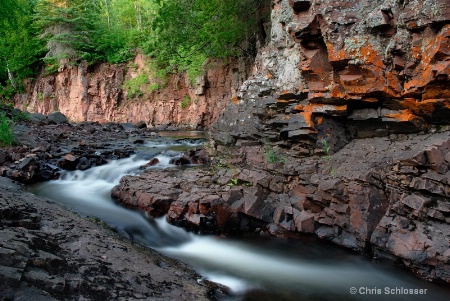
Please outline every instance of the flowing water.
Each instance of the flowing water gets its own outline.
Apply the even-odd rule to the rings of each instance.
[[[152,219],[143,213],[122,207],[111,199],[110,192],[123,175],[138,173],[140,167],[156,156],[161,163],[150,168],[176,168],[168,164],[171,153],[161,153],[166,150],[173,151],[183,151],[196,145],[187,143],[171,143],[174,138],[167,137],[148,142],[132,157],[113,161],[107,164],[84,171],[65,172],[59,180],[32,185],[29,189],[36,194],[50,198],[79,212],[83,215],[94,216],[104,221],[124,235],[140,243],[158,250],[167,255],[178,258],[194,267],[205,278],[228,286],[234,294],[229,300],[411,300],[450,300],[450,289],[420,280],[401,268],[389,263],[373,263],[363,256],[346,251],[333,245],[310,238],[297,241],[290,241],[264,237],[244,237],[231,239],[222,237],[194,235],[167,223],[164,218]]]

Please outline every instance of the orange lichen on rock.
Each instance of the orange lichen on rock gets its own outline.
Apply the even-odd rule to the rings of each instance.
[[[354,50],[350,51],[350,55],[364,61],[366,63],[364,64],[373,65],[383,69],[385,68],[385,66],[382,60],[382,57],[378,54],[377,50],[369,43],[367,42],[362,46],[360,47],[358,51],[354,51]]]
[[[300,104],[297,104],[294,109],[296,111],[304,111],[304,106]]]
[[[232,97],[231,99],[231,103],[232,102],[236,105],[238,105],[239,101],[237,97]]]
[[[435,109],[434,103],[432,102],[420,102],[413,98],[406,98],[402,101],[400,101],[400,104],[406,109],[412,112],[417,115],[422,115],[431,116],[431,115]]]
[[[337,116],[347,115],[347,105],[341,105],[319,104],[314,103],[306,105],[296,105],[295,110],[300,112],[303,116],[305,121],[309,127],[314,127],[313,116],[315,114],[327,114]],[[320,125],[323,121],[323,117],[320,115],[317,119]]]
[[[361,101],[369,103],[375,103],[379,101],[377,98],[373,97],[363,97],[361,100]]]
[[[324,117],[322,116],[318,116],[316,119],[317,125],[319,125],[323,123]]]
[[[350,59],[349,55],[347,53],[343,47],[337,51],[336,50],[334,46],[330,41],[327,41],[325,42],[328,53],[328,59],[330,62],[334,62],[346,60]]]
[[[424,91],[422,95],[422,100],[435,99],[440,99],[449,98],[450,100],[450,87],[434,86],[430,86],[432,87],[425,87]]]
[[[313,109],[313,105],[307,105],[305,106],[304,106],[303,110],[304,111],[299,114],[303,115],[305,121],[308,126],[309,127],[313,128],[314,127],[314,123],[312,120]]]
[[[391,71],[387,71],[389,72],[385,72],[385,80],[386,84],[382,87],[384,92],[392,97],[400,97],[401,95],[402,89],[402,85],[397,75],[396,75]]]
[[[293,101],[290,99],[283,99],[277,98],[276,101],[278,103],[288,103]]]
[[[340,99],[348,99],[349,97],[349,96],[346,92],[345,88],[341,85],[334,84],[336,85],[333,85],[330,92],[330,96],[331,98]]]
[[[439,33],[439,34],[435,36],[430,33],[428,37],[423,40],[421,45],[415,45],[412,50],[413,52],[417,51],[421,51],[421,60],[417,67],[413,70],[412,78],[404,84],[404,94],[416,92],[419,92],[419,89],[424,87],[434,80],[437,75],[447,75],[448,69],[448,56],[444,55],[449,52],[447,50],[450,46],[450,24],[446,24]]]
[[[408,122],[413,120],[417,118],[418,117],[414,115],[411,110],[407,109],[403,110],[398,113],[392,114],[387,114],[386,117],[389,117],[397,120],[403,122]]]
[[[314,124],[312,120],[312,112],[308,111],[304,111],[304,112],[299,113],[302,114],[306,123],[308,126],[309,127],[313,128],[314,126]]]

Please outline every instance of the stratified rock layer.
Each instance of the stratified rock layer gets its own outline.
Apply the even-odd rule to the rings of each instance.
[[[110,122],[132,122],[145,121],[147,125],[157,127],[176,126],[180,128],[205,128],[215,121],[224,107],[229,103],[232,98],[236,99],[236,92],[247,76],[249,63],[234,61],[227,64],[213,61],[209,62],[209,69],[204,76],[197,78],[193,84],[184,73],[160,79],[152,69],[150,60],[139,53],[133,62],[126,64],[113,65],[105,63],[95,66],[88,66],[83,62],[76,66],[67,64],[62,66],[57,74],[40,77],[36,82],[28,83],[26,93],[15,95],[15,106],[23,110],[47,114],[57,111],[61,111],[73,122],[87,121]]]

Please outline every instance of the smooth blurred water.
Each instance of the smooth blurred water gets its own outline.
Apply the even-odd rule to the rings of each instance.
[[[129,158],[113,161],[106,165],[83,171],[65,172],[59,180],[32,185],[29,189],[36,194],[47,197],[78,211],[83,215],[94,216],[101,219],[124,235],[140,243],[156,249],[163,253],[180,259],[190,264],[205,278],[228,286],[236,294],[229,299],[236,300],[398,300],[450,300],[450,289],[420,280],[404,270],[391,264],[380,264],[372,263],[363,256],[346,251],[333,245],[312,239],[299,241],[288,241],[271,238],[251,237],[233,239],[213,236],[198,236],[168,224],[164,218],[153,219],[140,212],[124,208],[111,199],[110,192],[123,175],[138,173],[140,167],[156,156],[161,163],[149,168],[175,168],[168,164],[170,157],[161,153],[168,150],[181,151],[197,145],[193,144],[166,144],[172,137],[146,142],[137,154]],[[428,289],[425,295],[385,295],[385,287],[399,288]],[[354,295],[349,292],[353,286],[358,292]],[[252,295],[252,291],[259,291],[256,295]]]

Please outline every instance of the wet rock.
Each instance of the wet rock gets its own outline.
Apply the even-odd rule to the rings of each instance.
[[[128,132],[136,132],[138,129],[134,124],[130,123],[120,123],[121,128],[125,131]]]
[[[215,233],[221,231],[233,231],[238,228],[239,220],[234,209],[220,197],[217,190],[211,185],[213,180],[205,171],[188,169],[184,172],[180,170],[154,170],[152,169],[145,172],[138,177],[127,176],[122,178],[119,185],[112,190],[112,196],[124,204],[128,206],[140,208],[148,212],[153,216],[160,216],[166,214],[169,221],[177,225],[204,232],[211,233]],[[226,186],[227,191],[230,186]],[[228,199],[229,202],[233,201]]]
[[[187,158],[183,156],[184,157],[178,157],[172,158],[169,160],[169,164],[178,165],[188,165],[192,164],[192,163],[189,158]]]
[[[59,177],[59,168],[56,166],[51,164],[45,163],[41,163],[39,166],[39,175],[40,177],[39,182],[40,180],[44,181],[56,179]]]
[[[153,166],[158,164],[160,162],[158,158],[154,158],[152,159],[146,164],[141,166],[140,168],[144,168],[149,166]]]
[[[68,170],[76,170],[77,166],[80,162],[80,159],[77,157],[71,154],[68,154],[64,156],[63,160],[59,161],[58,164],[61,168]]]
[[[90,168],[92,166],[90,160],[85,157],[81,157],[79,160],[78,164],[76,165],[75,169],[80,170],[86,170]]]
[[[173,300],[205,300],[210,286],[203,286],[196,284],[197,274],[178,261],[164,257],[156,252],[135,245],[121,238],[108,229],[102,227],[67,210],[56,204],[23,192],[10,180],[0,177],[0,262],[0,298],[7,300],[74,300],[82,297],[91,300],[117,299],[120,290],[120,297],[129,300],[151,299],[156,295]]]
[[[29,120],[34,123],[41,124],[46,124],[48,121],[47,117],[43,114],[39,113],[30,113],[29,116]]]
[[[209,157],[204,148],[194,148],[196,149],[192,149],[185,152],[184,156],[188,158],[192,163],[193,164],[203,164],[203,165],[211,163]]]
[[[131,142],[134,144],[144,144],[145,140],[140,138],[139,139],[135,139]]]
[[[1,150],[0,148],[0,164],[2,164],[11,160],[12,158],[9,152],[10,151],[5,150]]]
[[[36,160],[32,157],[28,157],[30,158],[25,158],[23,161],[18,164],[17,169],[23,170],[27,170],[31,168],[29,167],[35,166],[37,164]]]

